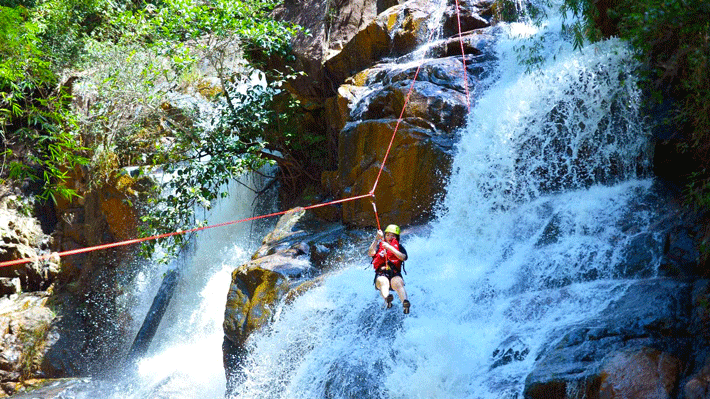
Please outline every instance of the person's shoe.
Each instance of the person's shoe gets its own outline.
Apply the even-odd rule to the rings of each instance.
[[[392,303],[393,299],[394,299],[392,294],[389,294],[386,299],[386,308],[388,309],[392,307]]]
[[[404,314],[409,314],[410,308],[410,302],[408,300],[404,300],[403,303],[403,310]]]

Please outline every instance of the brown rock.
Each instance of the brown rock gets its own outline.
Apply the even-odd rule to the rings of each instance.
[[[403,4],[389,8],[356,34],[344,47],[341,51],[328,58],[324,66],[326,76],[329,83],[333,87],[337,87],[350,77],[373,65],[388,56],[399,56],[411,52],[429,38],[424,31],[427,18],[431,15],[432,9],[429,4],[421,0],[412,0]]]
[[[458,14],[455,6],[451,6],[444,12],[444,20],[442,26],[444,36],[447,37],[457,36],[459,32],[459,26],[462,33],[478,29],[486,28],[490,26],[490,22],[478,14],[479,8],[473,9],[465,7],[459,7]],[[485,2],[478,2],[486,6]]]
[[[393,145],[375,191],[377,209],[381,220],[404,225],[423,220],[431,216],[435,200],[443,195],[444,185],[443,179],[451,164],[451,157],[442,147],[435,143],[432,130],[416,125],[428,123],[416,118],[412,118],[402,122],[394,138]],[[340,134],[339,165],[339,185],[343,193],[343,197],[365,194],[371,191],[380,169],[397,121],[390,119],[366,121],[346,127]],[[343,203],[343,221],[360,226],[375,226],[376,222],[370,200],[357,200]]]
[[[240,348],[252,332],[261,328],[270,322],[273,310],[277,303],[281,300],[288,290],[288,281],[286,276],[290,274],[288,270],[297,269],[303,266],[299,259],[297,251],[291,251],[289,247],[283,248],[278,247],[279,243],[297,234],[292,228],[306,212],[300,208],[295,208],[285,214],[280,218],[275,227],[264,239],[261,246],[253,256],[251,261],[243,265],[233,272],[225,312],[225,319],[223,325],[226,337]]]
[[[654,399],[662,399],[671,398],[671,394],[678,381],[681,367],[681,361],[670,354],[649,348],[644,348],[637,350],[620,352],[606,361],[601,370],[601,385],[599,391],[599,399],[608,399],[637,398]]]
[[[683,390],[686,399],[706,399],[710,398],[710,361],[697,374],[693,375],[689,381],[684,386]]]
[[[46,294],[25,293],[14,299],[2,299],[5,312],[0,316],[0,336],[4,337],[0,343],[0,370],[5,371],[0,374],[1,384],[14,384],[21,378],[35,378],[45,372],[41,366],[43,357],[52,347],[45,342],[56,316],[47,305],[47,298]]]
[[[228,295],[223,326],[226,337],[234,343],[243,345],[246,339],[252,332],[261,328],[270,322],[273,312],[273,308],[288,290],[288,285],[286,280],[281,274],[248,264],[232,272],[232,281]]]
[[[16,294],[21,292],[20,278],[0,277],[0,296]]]
[[[306,76],[300,77],[291,82],[294,91],[305,97],[321,98],[331,96],[337,86],[331,86],[324,80],[322,68],[323,63],[329,55],[341,51],[344,45],[358,32],[373,21],[378,13],[377,2],[370,0],[356,0],[344,2],[336,2],[325,0],[305,0],[303,1],[285,1],[273,11],[276,19],[292,22],[307,29],[307,33],[298,34],[292,41],[293,48],[297,58],[297,69],[306,72]]]
[[[384,18],[378,18],[361,31],[350,41],[346,45],[339,53],[326,61],[324,67],[327,81],[334,87],[337,87],[344,82],[346,78],[355,74],[371,66],[377,61],[389,54],[390,50],[391,38]]]
[[[48,238],[43,233],[37,219],[26,217],[10,209],[0,209],[0,257],[0,262],[35,258],[39,255],[37,246],[39,242]],[[27,292],[40,290],[47,287],[58,271],[58,265],[40,261],[31,261],[0,268],[0,278],[19,278],[22,290]]]

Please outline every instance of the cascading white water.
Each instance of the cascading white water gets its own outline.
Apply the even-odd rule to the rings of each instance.
[[[191,250],[181,256],[179,281],[166,312],[146,354],[122,373],[108,381],[95,381],[92,388],[78,388],[77,397],[126,398],[224,398],[225,386],[225,375],[222,363],[222,348],[224,307],[232,271],[247,261],[258,246],[261,239],[275,221],[262,220],[255,223],[241,223],[200,231],[191,245]],[[209,222],[217,223],[254,217],[256,192],[265,186],[265,179],[253,174],[228,185],[229,199],[218,202],[206,217]],[[138,297],[132,312],[138,330],[166,271],[176,265],[154,264],[137,277],[133,295]],[[262,205],[259,214],[274,211],[273,204]]]
[[[500,71],[496,80],[476,103],[458,147],[444,205],[428,236],[402,236],[410,257],[405,278],[412,305],[411,315],[403,315],[398,305],[386,311],[373,287],[365,253],[314,288],[284,308],[270,330],[251,337],[251,349],[244,368],[246,377],[233,394],[237,398],[521,398],[525,378],[531,371],[536,355],[555,330],[591,318],[624,292],[632,276],[619,270],[625,244],[650,224],[651,211],[629,208],[629,202],[650,190],[648,138],[643,129],[629,53],[622,43],[612,40],[574,51],[561,38],[559,22],[549,24],[540,32],[519,24],[508,25],[498,42]],[[515,58],[516,33],[544,34],[548,61],[529,75]],[[495,354],[510,347],[518,351],[514,361],[503,361]],[[624,229],[621,222],[634,224],[635,229]]]

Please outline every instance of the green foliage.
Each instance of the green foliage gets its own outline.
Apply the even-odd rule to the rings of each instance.
[[[159,115],[164,124],[158,128],[172,137],[163,146],[146,147],[144,161],[161,167],[170,178],[163,188],[164,195],[154,198],[151,210],[144,220],[143,235],[154,235],[203,225],[205,221],[196,217],[200,209],[209,209],[214,200],[227,194],[223,190],[226,183],[250,170],[255,170],[274,160],[263,158],[264,150],[274,138],[273,147],[294,145],[273,133],[276,125],[291,114],[277,110],[278,99],[285,97],[280,86],[289,76],[273,70],[260,70],[257,62],[275,55],[286,57],[290,50],[288,37],[297,31],[295,27],[270,20],[267,14],[276,3],[269,1],[216,1],[209,3],[185,0],[167,0],[156,6],[148,5],[126,11],[98,32],[91,48],[95,57],[90,63],[116,57],[106,56],[113,48],[119,53],[134,46],[129,56],[105,71],[103,80],[93,79],[94,85],[108,99],[120,98],[122,87],[141,87],[141,82],[152,82],[152,87],[143,87],[128,96],[141,99],[140,103],[153,112],[127,126],[111,130],[100,126],[91,136],[96,143],[103,137],[101,149],[107,154],[115,152],[120,160],[127,155],[126,150],[134,147],[138,137],[158,142],[150,130],[157,130],[145,122]],[[170,104],[157,102],[165,98],[166,91],[185,85],[194,87],[200,78],[197,62],[205,62],[214,69],[221,82],[221,90],[206,90],[213,99],[214,114],[200,115],[185,108],[176,111]],[[95,103],[92,112],[109,122],[104,126],[114,126],[115,115],[128,113],[115,108],[119,104],[134,104],[138,101],[108,101],[99,108]],[[163,248],[172,253],[183,243],[183,235],[160,241]],[[143,247],[147,254],[152,252],[155,242],[151,240]],[[107,37],[116,45],[105,45]],[[134,69],[133,73],[124,73],[128,69]],[[105,67],[112,64],[98,62]],[[197,124],[185,121],[203,121]]]
[[[164,0],[158,8],[150,4],[134,10],[128,10],[117,17],[111,24],[111,29],[105,28],[105,33],[110,35],[121,31],[122,40],[142,43],[153,46],[164,47],[169,54],[178,54],[180,49],[176,44],[191,40],[200,41],[208,35],[218,37],[238,36],[244,51],[258,49],[268,54],[286,54],[289,50],[289,37],[298,31],[295,26],[271,20],[268,15],[277,2],[270,0],[259,0],[237,1],[217,0],[209,2],[190,0]]]
[[[588,0],[565,0],[560,7],[562,15],[567,16],[571,15],[575,16],[571,25],[567,24],[565,27],[571,34],[573,44],[575,49],[580,49],[584,44],[586,40],[593,42],[600,41],[603,37],[600,29],[595,22],[599,17],[599,11],[596,4]]]
[[[38,34],[41,39],[42,48],[47,58],[52,64],[55,71],[65,67],[71,67],[83,52],[85,38],[93,32],[102,22],[105,17],[112,15],[115,6],[108,0],[37,0],[32,10],[33,19],[39,28]]]
[[[39,26],[29,20],[27,9],[0,7],[0,83],[0,133],[2,137],[4,161],[10,159],[7,177],[18,180],[29,179],[44,182],[40,198],[56,200],[57,195],[69,198],[76,196],[76,192],[62,185],[67,177],[67,171],[76,165],[86,163],[86,159],[78,153],[83,149],[71,133],[72,117],[66,106],[67,100],[66,95],[56,92],[57,78],[40,47]],[[20,148],[21,154],[14,154],[12,146]]]
[[[0,7],[0,56],[0,86],[3,90],[3,104],[16,104],[19,100],[12,96],[9,90],[17,91],[20,97],[26,89],[31,89],[45,81],[54,79],[53,73],[48,69],[48,64],[42,58],[43,54],[39,47],[40,41],[38,37],[39,27],[34,23],[28,20],[29,14],[25,8],[14,8]],[[14,115],[20,111],[10,106]],[[9,116],[5,113],[4,118]]]
[[[101,185],[121,166],[142,165],[161,168],[172,177],[164,187],[165,195],[155,197],[154,210],[145,219],[145,235],[185,229],[204,224],[195,215],[203,208],[208,209],[230,179],[274,161],[293,169],[301,167],[296,159],[317,147],[321,137],[302,134],[293,118],[298,104],[281,86],[291,77],[283,67],[280,72],[266,67],[275,58],[290,59],[290,37],[299,31],[295,26],[274,21],[268,15],[276,4],[275,0],[173,0],[117,2],[110,0],[5,0],[12,8],[0,8],[0,121],[4,175],[17,180],[30,178],[44,181],[43,198],[55,198],[58,194],[69,198],[78,195],[61,184],[76,165],[90,163],[90,185]],[[197,87],[212,102],[213,114],[194,114],[188,105],[176,105],[175,93]],[[74,98],[84,99],[85,109],[75,116],[68,108]],[[216,72],[221,84],[202,83],[203,76]],[[60,76],[72,76],[66,90],[58,90]],[[181,237],[167,246],[180,245]]]
[[[248,171],[256,171],[268,164],[278,163],[284,167],[285,158],[265,150],[268,146],[274,149],[284,149],[283,155],[299,149],[300,141],[293,138],[291,132],[294,109],[287,109],[282,106],[284,101],[293,108],[298,104],[280,88],[286,78],[268,81],[265,73],[255,69],[246,68],[240,78],[223,82],[225,87],[217,111],[207,123],[177,132],[174,143],[160,158],[170,160],[163,164],[164,171],[170,178],[164,188],[165,195],[153,199],[152,211],[142,219],[146,223],[144,235],[155,235],[205,225],[206,221],[197,219],[196,214],[201,209],[210,209],[214,200],[228,195],[224,190],[228,182]],[[160,241],[169,254],[175,252],[186,238],[181,235]],[[152,253],[156,242],[150,241],[143,246],[146,254]],[[274,145],[266,140],[271,139],[280,144]]]
[[[56,203],[58,196],[69,200],[80,195],[76,191],[64,185],[69,177],[69,173],[75,166],[88,164],[88,159],[79,154],[86,149],[78,143],[72,133],[61,128],[60,124],[68,122],[70,117],[60,111],[36,109],[30,106],[30,121],[27,126],[14,131],[18,139],[25,142],[34,143],[34,147],[25,154],[23,162],[13,161],[10,166],[9,178],[17,180],[27,179],[44,182],[42,191],[38,196],[45,201],[50,199]],[[46,102],[57,101],[54,97]]]
[[[30,8],[35,6],[36,1],[34,0],[0,0],[0,7],[15,8],[21,6],[26,8]]]
[[[236,92],[236,85],[224,87],[229,91],[235,90],[232,94],[232,107],[225,102],[209,123],[210,128],[195,126],[190,129],[177,132],[173,146],[165,149],[162,158],[171,160],[163,165],[164,171],[170,177],[163,187],[164,195],[154,198],[151,212],[142,219],[146,224],[143,234],[148,235],[160,234],[205,225],[206,220],[195,219],[196,212],[200,209],[210,209],[214,200],[227,195],[223,188],[232,179],[250,170],[257,170],[269,162],[260,156],[266,143],[260,140],[269,110],[268,104],[278,90],[273,87],[252,84],[251,89],[244,92]],[[185,236],[179,235],[160,242],[169,254],[174,253],[185,240]],[[143,248],[148,255],[154,249],[155,241],[149,241]],[[242,84],[250,85],[250,81]]]
[[[593,3],[587,0],[566,0],[569,9],[582,18],[583,31],[588,39],[595,40],[601,37],[600,25],[615,28],[609,32],[629,41],[637,51],[638,59],[646,66],[645,75],[646,87],[655,100],[660,102],[669,99],[675,104],[666,120],[678,132],[676,137],[680,140],[679,149],[697,164],[697,170],[688,177],[689,182],[686,188],[686,201],[699,212],[710,214],[710,174],[705,167],[710,161],[710,3],[703,0],[620,0],[600,8],[593,6],[605,3]],[[710,230],[701,241],[708,243],[710,236]]]

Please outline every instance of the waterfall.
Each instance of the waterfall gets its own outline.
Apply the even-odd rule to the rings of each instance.
[[[147,398],[224,398],[226,382],[222,359],[222,349],[224,306],[232,271],[248,261],[263,237],[275,225],[275,220],[263,219],[255,222],[239,223],[200,231],[175,263],[167,264],[154,262],[139,273],[133,285],[132,302],[125,305],[133,311],[134,331],[138,331],[165,275],[175,268],[181,269],[178,282],[168,306],[147,352],[141,357],[104,379],[95,379],[65,390],[62,397],[88,398],[142,399]],[[266,188],[267,179],[256,174],[244,176],[230,183],[226,189],[231,195],[218,203],[203,217],[209,222],[217,223],[243,219],[275,211],[274,202],[257,198],[256,191]],[[275,194],[271,191],[263,197],[274,198]],[[121,360],[117,354],[117,364]]]
[[[402,241],[408,251],[406,284],[412,306],[410,315],[403,315],[399,301],[387,311],[373,285],[366,248],[355,248],[337,270],[289,304],[282,304],[271,327],[251,336],[244,367],[245,377],[230,395],[235,398],[309,399],[320,398],[520,398],[536,357],[556,331],[591,318],[622,294],[635,278],[655,273],[653,261],[648,271],[625,267],[625,247],[641,232],[648,231],[654,212],[639,202],[651,188],[649,142],[643,126],[630,52],[620,41],[611,40],[574,50],[563,39],[562,22],[553,20],[539,28],[517,23],[496,27],[497,71],[480,84],[486,90],[477,97],[458,145],[445,199],[425,234],[403,230]],[[251,231],[248,223],[200,232],[191,253],[185,256],[181,280],[147,354],[138,361],[136,372],[118,377],[122,381],[82,391],[77,397],[142,398],[224,398],[225,382],[221,349],[224,308],[231,272],[249,258],[265,231]],[[140,299],[134,317],[140,323],[168,266],[146,270],[134,285]],[[212,221],[234,220],[251,216],[253,198],[249,192],[231,190],[236,203],[221,203],[208,220]],[[544,37],[542,54],[547,60],[528,74],[516,56],[528,37]]]
[[[591,318],[624,292],[634,278],[656,272],[626,269],[624,247],[641,231],[647,231],[654,213],[637,202],[651,189],[650,146],[639,110],[639,96],[632,72],[634,66],[628,49],[620,41],[610,40],[575,51],[563,39],[561,21],[551,21],[539,29],[514,23],[501,28],[497,44],[499,71],[475,105],[459,143],[445,201],[428,234],[414,235],[404,230],[402,240],[409,254],[405,279],[412,304],[411,314],[403,315],[398,300],[393,308],[385,311],[373,285],[366,255],[353,255],[354,261],[345,263],[323,283],[284,307],[269,330],[251,337],[244,380],[233,393],[234,398],[520,398],[535,359],[554,331]],[[528,74],[515,57],[523,36],[544,37],[546,62]]]

